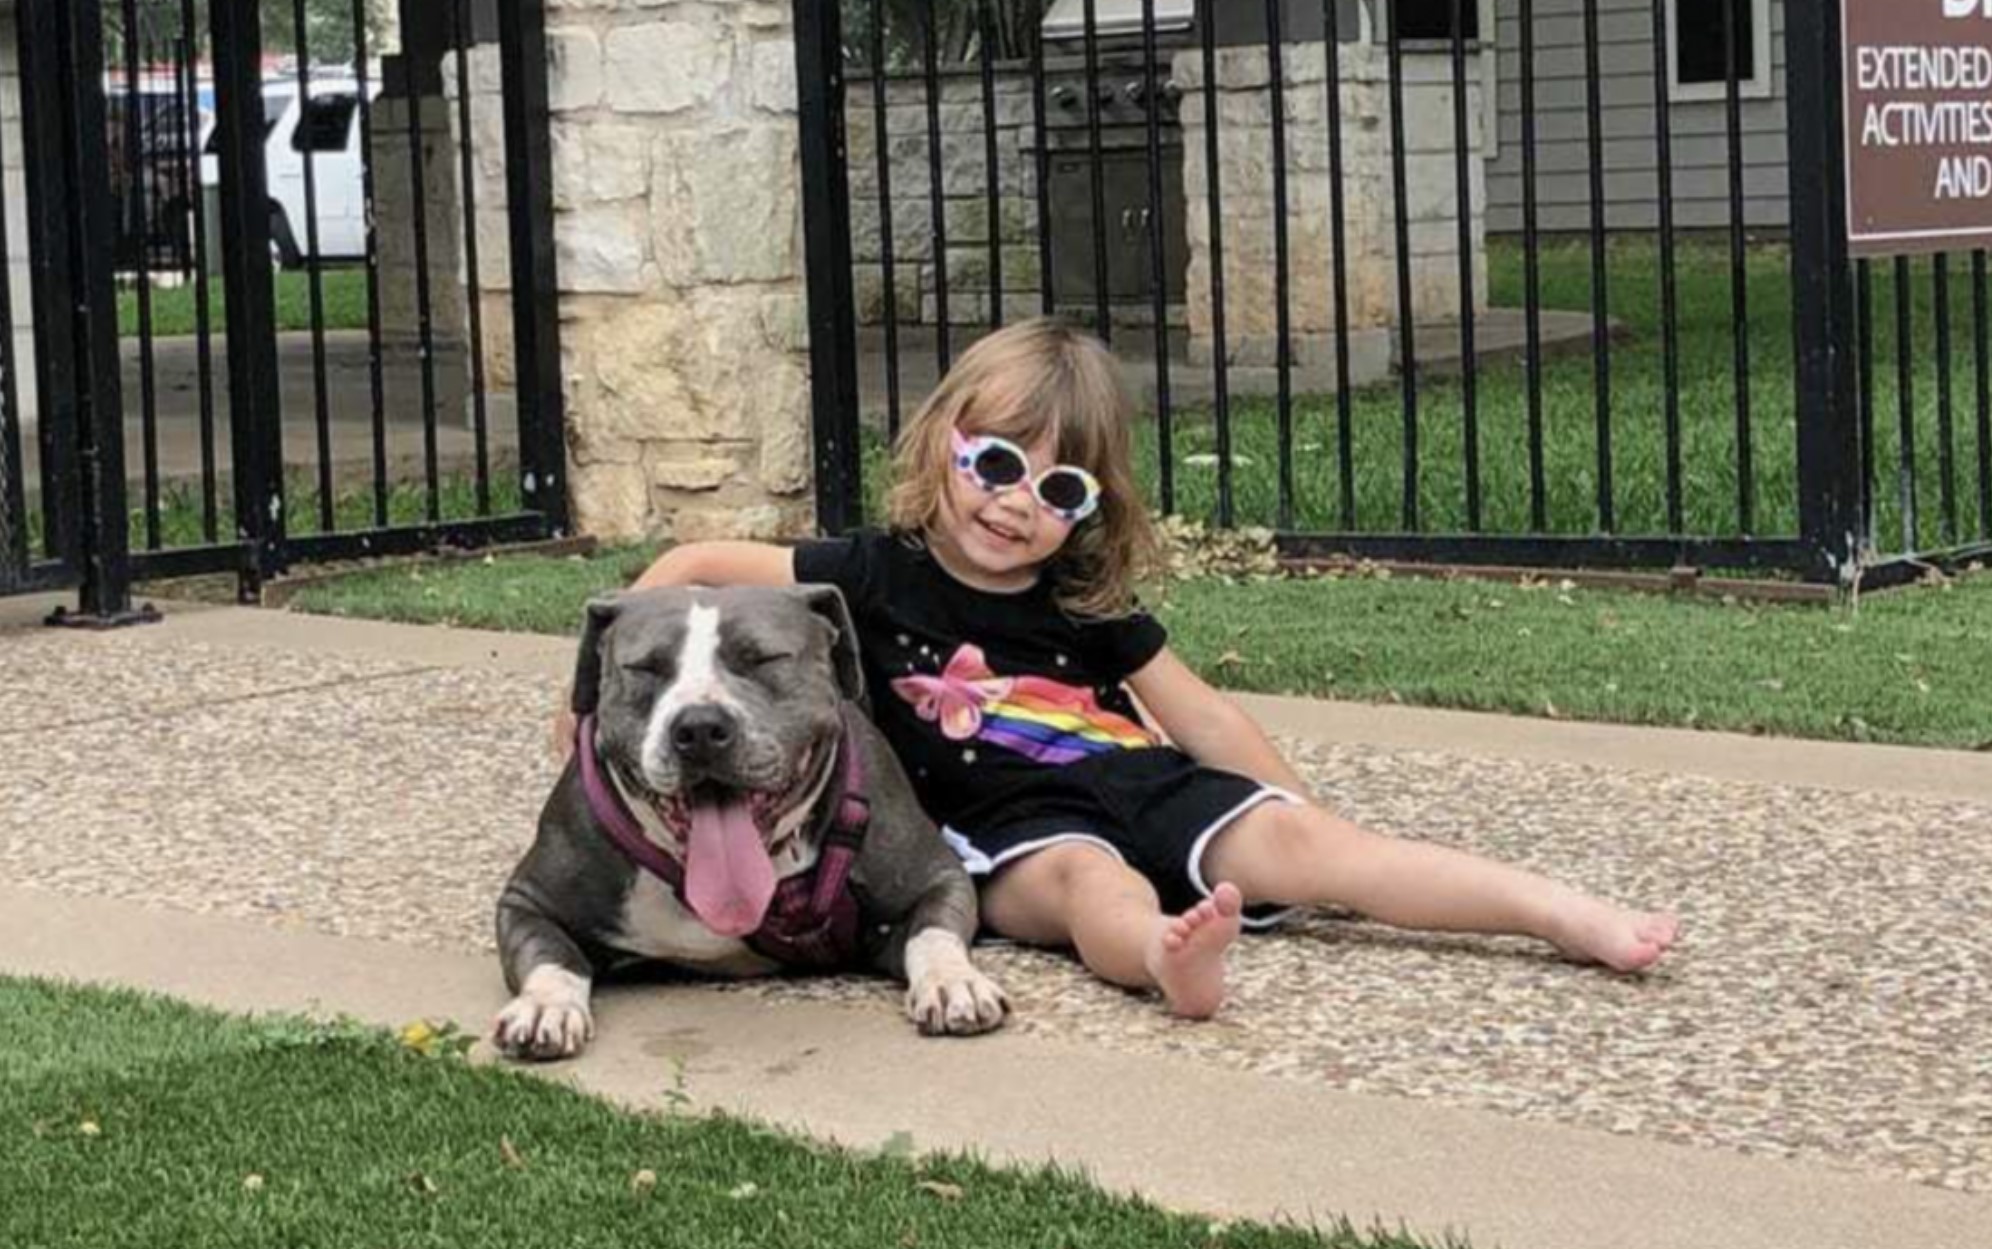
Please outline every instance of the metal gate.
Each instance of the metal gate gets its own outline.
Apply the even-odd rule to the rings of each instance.
[[[1857,267],[1847,252],[1837,0],[1078,0],[798,3],[820,522],[831,531],[858,523],[903,408],[974,338],[1017,316],[1060,313],[1109,338],[1144,397],[1139,467],[1154,506],[1226,526],[1269,526],[1286,554],[1533,566],[1750,569],[1826,583],[1875,585],[1992,551],[1992,371],[1985,254]]]
[[[0,291],[0,594],[76,587],[85,623],[129,619],[133,582],[170,576],[233,572],[246,599],[266,580],[299,563],[557,537],[567,526],[551,194],[544,0],[54,0],[0,3],[0,51],[18,55],[20,115],[0,118],[0,252],[9,262]]]

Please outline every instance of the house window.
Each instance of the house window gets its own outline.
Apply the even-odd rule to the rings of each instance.
[[[1670,56],[1672,64],[1671,96],[1677,100],[1722,100],[1727,92],[1728,56],[1734,56],[1739,97],[1766,98],[1771,92],[1771,43],[1770,0],[1670,0],[1668,7]],[[1734,27],[1729,43],[1725,41],[1723,14],[1727,2]]]

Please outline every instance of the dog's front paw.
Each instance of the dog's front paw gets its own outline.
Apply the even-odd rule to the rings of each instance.
[[[1008,1014],[1008,999],[1001,988],[973,965],[961,940],[955,934],[939,929],[929,929],[909,940],[905,954],[908,976],[907,1013],[924,1035],[974,1035],[999,1028]]]
[[[589,981],[560,969],[542,966],[528,976],[521,992],[497,1015],[492,1028],[492,1041],[502,1052],[516,1059],[551,1060],[575,1056],[594,1036],[594,1024],[588,1001]]]

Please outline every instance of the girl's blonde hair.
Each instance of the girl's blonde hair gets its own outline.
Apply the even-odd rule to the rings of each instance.
[[[1156,564],[1157,540],[1131,471],[1132,402],[1118,364],[1097,338],[1055,318],[1038,318],[1009,326],[984,337],[960,357],[900,435],[894,451],[894,483],[887,498],[888,524],[903,533],[925,535],[940,521],[953,464],[952,433],[996,435],[1028,447],[1048,437],[1057,462],[1082,467],[1097,477],[1102,491],[1098,511],[1075,528],[1048,567],[1059,605],[1077,616],[1110,617],[1127,613],[1134,606],[1136,586]]]

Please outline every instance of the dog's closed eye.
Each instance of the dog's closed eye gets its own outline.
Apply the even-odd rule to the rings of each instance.
[[[673,656],[654,652],[623,663],[622,667],[627,671],[646,675],[661,681],[670,681],[675,677],[676,665]]]

